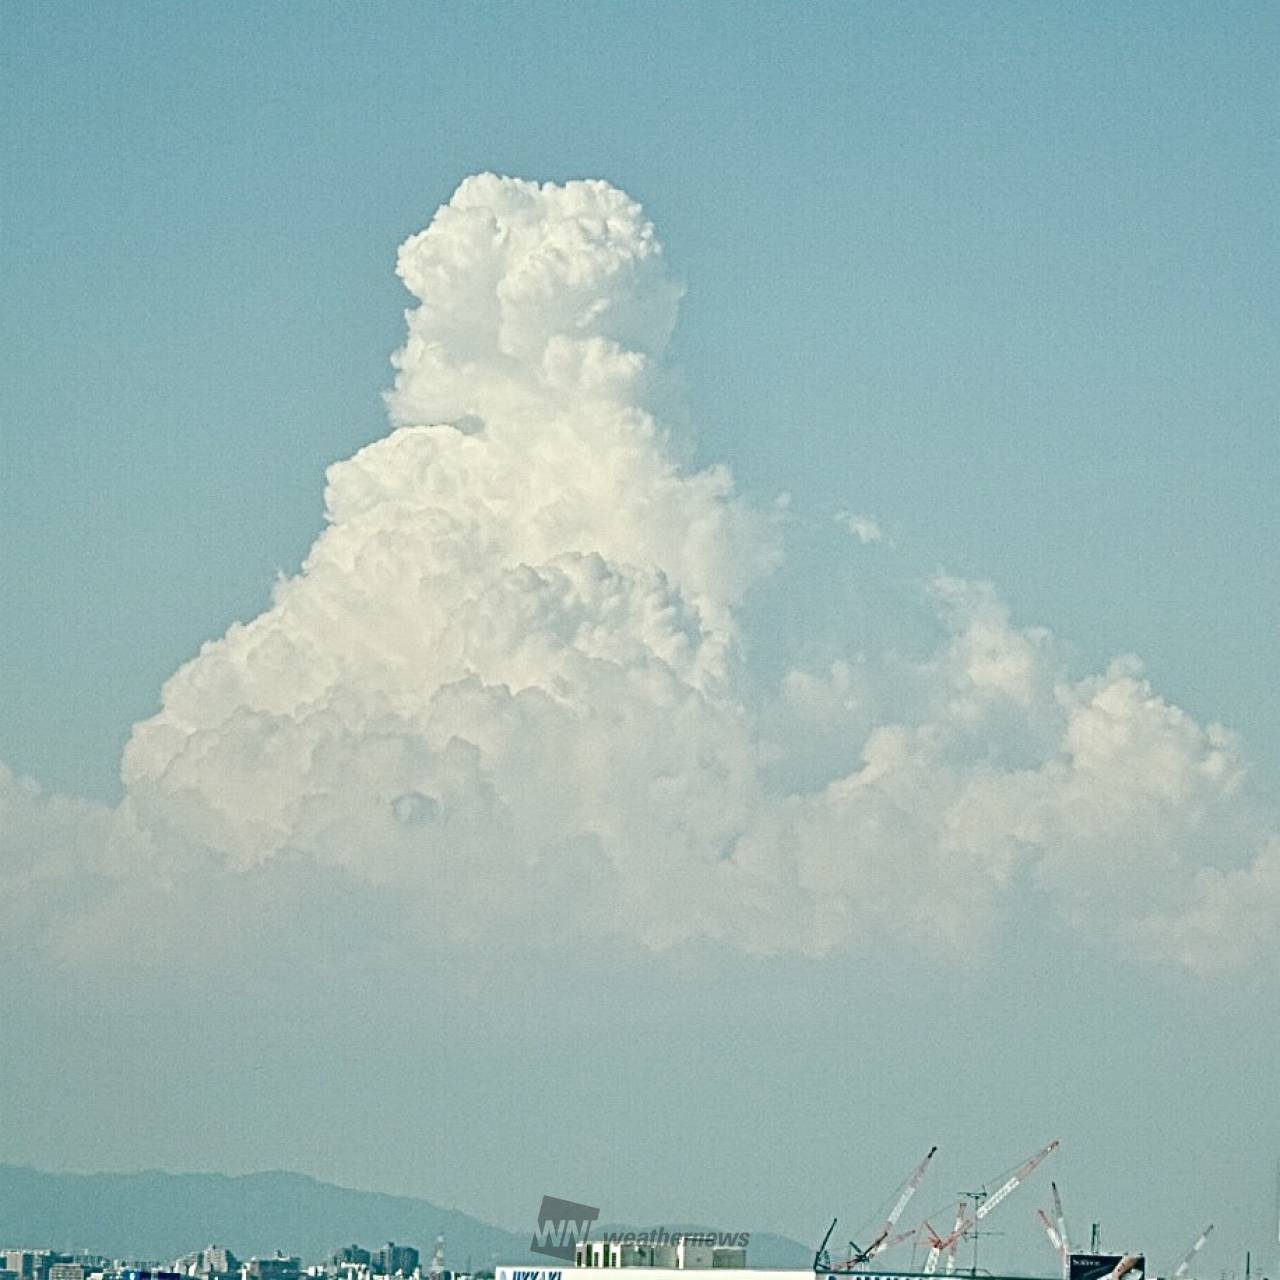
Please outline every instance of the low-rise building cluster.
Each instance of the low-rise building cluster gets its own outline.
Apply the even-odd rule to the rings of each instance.
[[[0,1280],[475,1280],[467,1273],[451,1271],[444,1266],[443,1237],[438,1239],[428,1266],[424,1268],[418,1248],[389,1242],[380,1248],[367,1249],[355,1244],[340,1248],[322,1263],[305,1266],[299,1256],[281,1254],[242,1260],[225,1246],[213,1245],[187,1253],[170,1262],[116,1259],[82,1253],[72,1254],[49,1248],[0,1248]]]

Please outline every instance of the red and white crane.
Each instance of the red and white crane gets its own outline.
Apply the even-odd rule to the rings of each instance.
[[[1037,1209],[1037,1216],[1058,1258],[1063,1271],[1064,1278],[1068,1275],[1069,1263],[1069,1253],[1056,1226],[1042,1209]]]
[[[1064,1257],[1064,1268],[1069,1269],[1069,1259],[1071,1251],[1070,1241],[1065,1216],[1059,1191],[1055,1180],[1051,1182],[1051,1187],[1056,1227]],[[1068,1271],[1064,1270],[1064,1277]]]
[[[898,1196],[880,1229],[870,1245],[864,1251],[851,1241],[850,1246],[854,1251],[854,1263],[866,1262],[890,1247],[891,1233],[923,1180],[928,1167],[938,1148],[935,1144],[929,1150],[902,1186]],[[913,1230],[902,1238],[909,1239],[917,1233]]]
[[[1214,1224],[1210,1224],[1201,1234],[1172,1272],[1169,1280],[1181,1280],[1187,1273],[1194,1259],[1203,1247],[1214,1228]]]
[[[976,1227],[1026,1179],[1060,1144],[1058,1140],[1053,1140],[1014,1171],[997,1190],[981,1201],[970,1216],[965,1208],[952,1232],[947,1237],[939,1237],[927,1221],[923,1225],[931,1246],[924,1268],[924,1274],[933,1275],[936,1270],[939,1256],[943,1250],[948,1249]]]
[[[952,1234],[953,1238],[947,1253],[946,1271],[947,1275],[953,1275],[956,1269],[960,1237],[957,1233],[960,1229],[967,1216],[967,1201],[962,1198],[957,1204],[957,1214]]]
[[[864,1256],[857,1250],[830,1269],[836,1272],[854,1272],[872,1257],[899,1245],[918,1238],[920,1227],[915,1227],[888,1237],[876,1248],[874,1253]]]
[[[1060,1262],[1063,1280],[1069,1280],[1071,1248],[1061,1198],[1056,1182],[1051,1182],[1054,1216],[1052,1221],[1044,1210],[1037,1210],[1037,1215]]]
[[[954,1269],[955,1252],[966,1228],[972,1224],[969,1220],[967,1201],[962,1198],[957,1202],[956,1219],[952,1230],[946,1237],[940,1237],[934,1230],[928,1220],[923,1223],[921,1228],[930,1244],[930,1249],[923,1269],[925,1274],[935,1274],[942,1251],[948,1251],[948,1274],[952,1273]]]
[[[843,1269],[851,1269],[865,1263],[891,1247],[917,1237],[918,1228],[895,1235],[894,1230],[908,1204],[921,1184],[930,1163],[938,1148],[935,1144],[928,1151],[901,1187],[898,1194],[883,1223],[868,1246],[864,1249],[850,1240],[851,1256]]]

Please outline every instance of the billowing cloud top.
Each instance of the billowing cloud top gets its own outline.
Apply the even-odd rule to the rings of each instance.
[[[124,800],[114,811],[43,796],[31,784],[0,775],[0,885],[17,921],[49,918],[31,903],[140,902],[161,888],[172,909],[187,882],[261,884],[263,870],[283,866],[393,889],[402,902],[429,906],[440,936],[487,934],[504,922],[555,921],[560,931],[619,934],[652,947],[703,937],[754,949],[812,951],[904,934],[954,942],[979,938],[1017,893],[1042,891],[1068,921],[1107,892],[1126,944],[1203,969],[1254,956],[1280,897],[1280,852],[1240,799],[1242,768],[1233,738],[1162,701],[1130,659],[1086,680],[1072,680],[1052,635],[1015,626],[991,588],[942,578],[932,584],[941,642],[930,660],[863,659],[820,672],[792,672],[763,704],[752,704],[736,674],[736,604],[779,561],[775,524],[736,495],[726,469],[682,470],[652,406],[681,291],[638,204],[604,182],[540,184],[485,175],[469,179],[399,254],[398,272],[415,299],[389,400],[393,432],[328,470],[325,529],[264,614],[209,643],[165,684],[160,713],[136,726],[123,758]],[[802,792],[775,785],[778,761],[798,749],[817,762],[822,781]]]
[[[659,242],[637,203],[600,180],[546,185],[482,175],[466,180],[428,228],[406,241],[398,254],[397,273],[421,305],[408,316],[409,340],[394,361],[399,374],[388,402],[396,423],[450,422],[473,416],[502,425],[528,407],[551,412],[595,400],[635,404],[652,361],[662,356],[673,329],[680,292],[667,271]]]

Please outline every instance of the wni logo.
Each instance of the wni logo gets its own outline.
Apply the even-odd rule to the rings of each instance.
[[[572,1262],[574,1258],[574,1245],[588,1238],[591,1226],[599,1216],[599,1208],[544,1195],[530,1247],[531,1252]]]

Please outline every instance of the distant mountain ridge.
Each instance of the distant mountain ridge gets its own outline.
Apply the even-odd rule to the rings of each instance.
[[[120,1256],[167,1260],[212,1243],[224,1244],[242,1257],[274,1253],[278,1249],[318,1262],[338,1246],[355,1242],[378,1245],[390,1240],[417,1245],[427,1256],[437,1234],[444,1232],[450,1264],[461,1268],[469,1256],[476,1267],[489,1266],[493,1258],[524,1260],[530,1239],[421,1199],[343,1188],[294,1172],[267,1172],[238,1175],[160,1172],[71,1174],[43,1172],[22,1166],[0,1165],[0,1242],[16,1245],[42,1244]]]
[[[0,1247],[42,1246],[164,1262],[210,1244],[223,1244],[242,1257],[272,1255],[277,1249],[315,1263],[329,1256],[336,1247],[354,1242],[373,1247],[390,1240],[419,1247],[425,1263],[437,1234],[444,1233],[449,1267],[489,1268],[497,1262],[520,1262],[536,1259],[529,1251],[534,1203],[527,1232],[511,1232],[424,1199],[349,1189],[289,1171],[234,1175],[161,1172],[69,1174],[44,1172],[24,1166],[0,1164]],[[807,1266],[812,1251],[785,1236],[753,1233],[748,1258],[756,1266]]]

